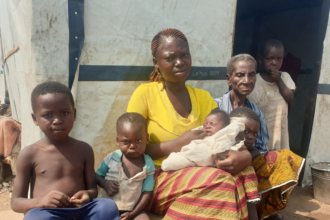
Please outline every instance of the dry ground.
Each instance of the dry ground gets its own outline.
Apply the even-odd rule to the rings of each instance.
[[[301,188],[299,185],[293,191],[290,197],[289,205],[281,213],[285,218],[287,220],[330,220],[330,205],[324,204],[319,202],[313,198],[313,191],[312,187]],[[18,214],[12,211],[10,207],[10,193],[2,193],[0,196],[0,220],[23,220],[23,214]]]
[[[0,194],[0,219],[3,220],[22,220],[23,218],[23,214],[19,214],[12,211],[10,205],[10,194],[6,192],[7,193],[4,193]]]
[[[330,220],[330,205],[319,202],[313,198],[313,186],[302,188],[298,185],[293,191],[290,197],[290,201],[289,201],[288,205],[281,213],[285,218],[287,220]]]

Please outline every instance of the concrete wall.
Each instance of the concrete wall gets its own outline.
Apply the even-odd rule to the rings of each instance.
[[[130,1],[126,0],[116,1],[97,1],[85,0],[85,43],[80,60],[81,65],[120,65],[143,66],[152,66],[151,43],[152,38],[160,31],[167,28],[175,28],[183,32],[188,39],[191,53],[193,66],[224,67],[231,56],[232,46],[232,37],[235,18],[236,1],[228,0],[223,1],[211,0],[204,1],[192,0],[182,0],[158,1],[150,0]],[[117,149],[115,141],[116,134],[115,123],[118,117],[125,112],[130,98],[136,87],[145,82],[137,81],[106,81],[76,82],[74,88],[76,90],[77,118],[72,135],[92,145],[95,154],[96,168],[108,153]],[[228,88],[225,81],[215,80],[211,81],[187,81],[190,85],[207,90],[215,97],[220,97]]]
[[[31,114],[32,110],[30,100],[30,96],[33,89],[39,83],[49,80],[55,80],[63,83],[68,84],[68,17],[67,18],[68,2],[65,0],[49,1],[39,0],[24,0],[26,1],[14,0],[8,1],[4,0],[0,0],[0,27],[2,32],[4,55],[5,55],[18,44],[21,49],[7,59],[7,64],[5,68],[10,99],[13,114],[13,118],[22,123],[22,148],[38,140],[42,135],[39,129],[34,124],[31,118]],[[1,81],[0,86],[5,85]]]
[[[328,137],[330,133],[329,123],[330,119],[330,94],[318,94],[317,96],[312,134],[305,168],[305,172],[303,182],[303,186],[310,185],[312,184],[311,173],[311,164],[319,162],[330,162],[330,149],[328,141]],[[322,61],[320,76],[319,80],[319,84],[326,84],[329,89],[330,79],[330,63],[328,62],[330,59],[330,22],[328,21],[326,36],[324,41],[324,45]]]
[[[127,0],[102,0],[96,1],[84,0],[84,12],[85,43],[78,63],[82,65],[115,65],[152,66],[151,41],[154,35],[165,28],[175,28],[181,30],[188,38],[194,67],[224,67],[231,56],[232,48],[232,39],[235,17],[236,1],[230,0],[219,1],[215,0],[164,0],[160,1],[148,0],[131,1]],[[17,45],[21,48],[7,60],[6,72],[14,118],[22,123],[23,129],[22,148],[42,138],[41,130],[34,125],[30,115],[32,111],[30,101],[31,90],[39,83],[50,80],[58,81],[68,85],[69,59],[69,39],[68,0],[49,1],[33,0],[22,1],[18,0],[7,1],[0,0],[0,25],[3,35],[4,55]],[[125,111],[131,95],[137,86],[145,82],[137,81],[108,81],[78,82],[79,67],[73,88],[77,109],[77,119],[72,132],[72,136],[87,142],[94,148],[97,167],[105,155],[117,148],[115,142],[115,120]],[[186,83],[207,90],[215,97],[220,97],[227,89],[226,81],[212,80],[190,81]]]

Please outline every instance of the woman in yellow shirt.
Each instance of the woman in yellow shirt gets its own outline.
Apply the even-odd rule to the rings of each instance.
[[[188,85],[185,86],[188,98],[190,99],[191,105],[190,115],[188,114],[184,117],[180,115],[172,104],[162,83],[154,82],[150,83],[141,85],[136,90],[132,96],[128,107],[127,112],[138,112],[148,119],[148,124],[149,140],[150,144],[156,144],[156,146],[151,145],[147,151],[154,158],[155,165],[161,166],[162,162],[166,157],[159,158],[158,155],[163,156],[175,151],[180,151],[182,144],[175,143],[175,141],[171,142],[171,149],[165,149],[164,152],[156,152],[164,150],[162,148],[156,149],[158,144],[169,141],[184,138],[183,134],[187,131],[192,137],[188,138],[188,141],[182,140],[182,142],[188,142],[190,139],[201,138],[205,137],[201,131],[195,132],[189,131],[202,125],[206,117],[211,111],[213,109],[217,109],[218,107],[208,92],[200,89],[194,88]]]
[[[146,152],[154,161],[156,165],[161,166],[162,161],[172,152],[179,152],[183,146],[196,139],[201,139],[207,135],[201,131],[192,131],[190,130],[202,125],[207,115],[214,109],[219,108],[208,92],[185,84],[191,69],[191,58],[187,39],[180,31],[173,29],[168,29],[157,33],[152,42],[152,52],[155,69],[150,76],[150,83],[139,86],[133,94],[126,112],[136,112],[142,114],[148,121],[149,143]],[[246,178],[250,173],[246,173],[239,177],[230,173],[237,173],[251,164],[252,158],[248,151],[235,152],[228,153],[228,158],[223,161],[223,169],[219,169],[208,167],[192,167],[177,171],[165,172],[159,168],[155,174],[155,186],[152,199],[148,207],[148,211],[158,214],[166,214],[165,219],[190,219],[196,216],[200,219],[248,219],[246,200],[258,197],[257,193],[254,195],[244,192],[242,181],[257,181]]]

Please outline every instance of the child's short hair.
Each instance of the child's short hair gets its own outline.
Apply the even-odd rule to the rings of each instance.
[[[264,43],[260,49],[260,55],[262,58],[265,54],[266,49],[269,48],[273,47],[278,48],[283,48],[284,50],[284,45],[279,40],[275,39],[270,39],[265,42]]]
[[[212,111],[207,117],[211,115],[215,115],[219,117],[219,119],[223,124],[224,126],[228,126],[230,123],[230,118],[228,114],[225,111],[218,109],[216,111]]]
[[[235,109],[228,115],[231,117],[246,117],[247,119],[251,119],[259,123],[260,124],[261,122],[259,116],[252,110],[246,107],[239,107]]]
[[[47,81],[49,82],[45,82],[38,85],[33,89],[31,96],[31,101],[33,112],[37,111],[36,110],[36,98],[37,100],[38,96],[43,95],[50,93],[59,93],[64,94],[68,96],[73,108],[74,108],[74,100],[71,92],[69,88],[65,85],[61,83],[53,81]]]
[[[125,113],[119,117],[116,123],[116,127],[117,133],[121,128],[124,123],[138,124],[141,125],[147,132],[147,122],[145,118],[141,114],[133,112],[128,112],[126,113]]]

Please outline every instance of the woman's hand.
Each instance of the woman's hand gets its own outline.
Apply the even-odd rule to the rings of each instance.
[[[182,136],[178,138],[181,144],[180,149],[176,152],[179,152],[183,146],[190,144],[191,141],[195,140],[202,139],[208,135],[203,131],[201,130],[187,130]]]
[[[244,150],[242,151],[229,151],[222,153],[217,154],[217,159],[216,157],[215,161],[217,168],[221,169],[232,174],[236,174],[241,171],[247,167],[251,165],[252,159],[252,157],[248,150]],[[220,159],[223,158],[227,158],[223,160]]]
[[[163,157],[167,156],[172,153],[175,152],[180,152],[182,147],[188,144],[193,140],[202,139],[207,136],[207,134],[201,130],[188,130],[181,136],[176,139],[156,144],[148,144],[146,149],[145,154],[147,154],[154,160]]]

